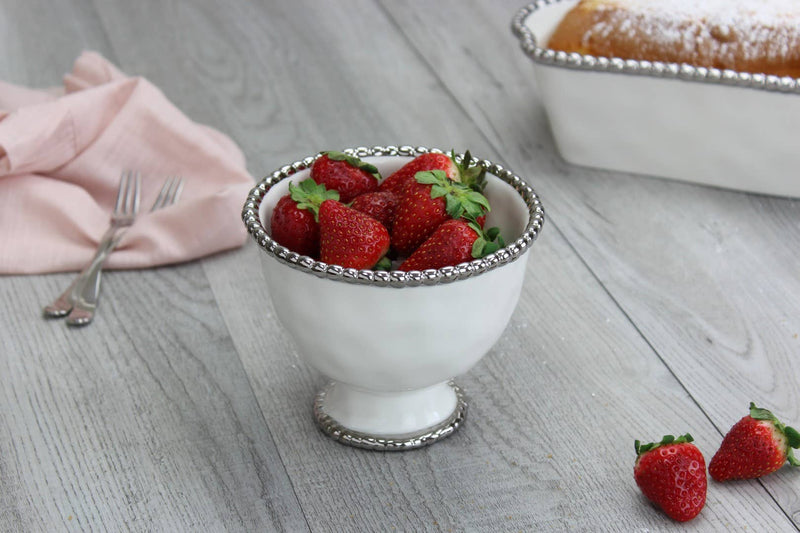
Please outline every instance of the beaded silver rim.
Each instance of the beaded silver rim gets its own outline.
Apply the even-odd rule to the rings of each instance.
[[[684,64],[602,57],[553,50],[539,46],[533,33],[526,25],[527,18],[547,6],[559,3],[563,0],[538,0],[520,9],[513,18],[511,28],[519,40],[523,52],[535,62],[542,64],[573,69],[646,76],[743,87],[761,90],[789,93],[800,93],[800,78],[733,71],[735,70],[699,67]]]
[[[282,167],[260,181],[250,192],[243,208],[242,219],[248,231],[257,244],[267,253],[286,265],[319,277],[345,282],[378,286],[386,286],[398,288],[446,283],[482,274],[517,259],[525,253],[539,235],[544,222],[544,209],[535,190],[512,172],[490,161],[477,159],[476,163],[498,178],[512,186],[526,203],[529,213],[529,220],[521,236],[503,248],[483,258],[455,266],[421,271],[384,271],[360,270],[328,264],[294,252],[279,244],[269,236],[259,217],[260,205],[265,195],[274,185],[300,171],[310,167],[320,154],[316,154]],[[359,157],[380,156],[415,156],[429,152],[444,153],[441,149],[409,146],[375,146],[343,149],[343,152]],[[465,154],[456,154],[456,161],[462,161]]]
[[[395,438],[378,437],[351,430],[343,426],[325,413],[325,400],[332,383],[323,388],[317,395],[314,402],[314,417],[319,427],[326,435],[343,444],[360,448],[378,451],[402,451],[414,449],[430,445],[452,435],[463,423],[466,417],[468,405],[462,389],[452,381],[447,384],[454,390],[457,400],[456,408],[452,414],[440,424],[427,428],[416,434]]]

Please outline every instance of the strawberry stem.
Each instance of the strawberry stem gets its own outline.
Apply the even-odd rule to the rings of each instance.
[[[770,421],[775,426],[777,430],[784,434],[787,440],[787,451],[786,449],[787,461],[793,466],[800,466],[800,461],[795,457],[792,449],[800,448],[800,432],[793,428],[785,425],[770,411],[766,409],[757,407],[754,402],[750,402],[749,408],[750,412],[750,417],[756,420]]]
[[[297,186],[292,183],[289,184],[289,192],[292,199],[296,202],[298,209],[305,209],[311,211],[316,221],[319,222],[319,206],[326,200],[330,199],[339,200],[339,193],[335,190],[327,190],[324,184],[317,184],[312,178],[308,178],[300,182]]]
[[[468,217],[464,217],[467,219],[469,227],[479,235],[473,245],[471,253],[473,258],[478,259],[482,258],[495,252],[501,248],[505,247],[505,243],[500,233],[499,227],[492,227],[485,231],[479,226],[475,220]]]
[[[374,265],[373,270],[388,271],[392,270],[392,261],[388,257],[384,256]]]
[[[461,183],[448,178],[444,171],[436,169],[436,170],[422,171],[415,173],[415,180],[421,184],[431,185],[430,198],[444,197],[446,210],[449,216],[455,219],[461,218],[476,219],[491,210],[488,199],[482,194]]]
[[[451,158],[458,168],[460,182],[475,191],[482,193],[486,184],[485,180],[486,170],[484,167],[478,164],[473,165],[473,159],[468,149],[464,155],[461,163],[456,162],[456,156],[454,150],[451,150]]]
[[[654,442],[645,444],[641,444],[639,440],[635,440],[635,449],[638,456],[639,456],[660,446],[672,444],[690,443],[695,439],[688,433],[687,433],[676,438],[672,435],[664,435],[660,442]]]

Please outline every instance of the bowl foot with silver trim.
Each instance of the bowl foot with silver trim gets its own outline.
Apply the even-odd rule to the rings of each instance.
[[[321,430],[332,438],[346,445],[382,451],[402,451],[429,445],[449,436],[459,428],[466,416],[467,404],[461,389],[452,382],[444,382],[423,389],[389,393],[368,391],[337,382],[331,382],[317,394],[314,404],[314,417]]]

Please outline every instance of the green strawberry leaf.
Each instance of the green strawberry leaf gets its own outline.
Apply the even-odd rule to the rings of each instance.
[[[461,204],[462,210],[466,213],[466,217],[474,220],[485,214],[484,210],[480,205],[471,203]]]
[[[435,199],[441,197],[445,198],[445,209],[449,216],[456,219],[464,217],[475,219],[481,216],[490,210],[488,199],[480,193],[461,183],[448,178],[445,172],[439,169],[417,172],[414,177],[418,183],[431,186],[430,197]]]
[[[318,185],[314,180],[309,178],[299,183],[299,187],[302,192],[309,194],[313,193],[316,189]]]
[[[459,170],[460,182],[475,191],[480,192],[484,190],[486,184],[485,179],[486,169],[478,164],[473,164],[473,158],[468,149],[465,153],[461,162],[456,164]],[[455,163],[456,157],[454,150],[451,150],[451,158]]]
[[[384,256],[378,262],[373,268],[373,270],[388,271],[392,270],[392,261],[388,257]]]
[[[292,199],[296,202],[298,209],[305,209],[310,211],[314,214],[314,218],[318,221],[319,209],[320,205],[327,199],[339,200],[339,193],[335,190],[327,190],[324,184],[317,184],[312,178],[308,178],[296,185],[290,182],[289,187],[289,192]]]
[[[483,255],[486,256],[491,254],[494,253],[501,248],[501,245],[497,242],[487,242],[483,250]]]
[[[491,209],[487,198],[482,194],[478,192],[474,191],[470,191],[470,192],[466,194],[466,198],[472,202],[484,207],[487,212]]]
[[[800,448],[800,434],[797,430],[792,427],[788,426],[784,426],[784,434],[786,435],[788,443],[791,448]]]
[[[750,402],[749,409],[751,418],[758,420],[771,421],[779,424],[778,420],[771,411],[763,408],[759,408],[752,402]]]
[[[479,235],[473,244],[471,252],[473,258],[477,259],[488,256],[506,245],[499,235],[499,228],[493,227],[485,231],[473,220],[467,218],[469,227]]]
[[[474,219],[466,219],[469,227],[475,231],[480,237],[487,239],[488,235],[480,226]]]
[[[664,435],[660,442],[654,442],[646,444],[642,444],[637,439],[635,443],[636,454],[640,456],[660,446],[672,444],[691,443],[694,439],[689,433],[676,437],[672,435]]]
[[[478,237],[473,244],[471,252],[473,258],[478,258],[482,257],[485,248],[487,244],[486,240],[482,237]]]
[[[443,184],[444,180],[448,179],[445,172],[441,170],[431,170],[427,171],[420,171],[415,174],[415,180],[419,183],[424,184],[439,185]]]
[[[443,198],[445,198],[446,210],[449,216],[455,219],[461,218],[463,214],[464,210],[464,206],[453,196],[448,194]]]
[[[444,196],[448,194],[448,188],[437,184],[432,186],[430,196],[431,194],[431,198],[436,198]]]
[[[787,460],[791,466],[796,467],[800,466],[800,460],[797,459],[794,454],[792,449],[790,447],[787,451]]]

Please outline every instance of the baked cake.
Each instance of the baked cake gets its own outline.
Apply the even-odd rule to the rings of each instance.
[[[547,47],[552,49],[604,57],[682,63],[698,66],[800,78],[800,0],[582,0],[568,12],[551,37]]]

